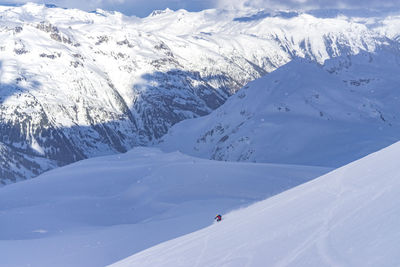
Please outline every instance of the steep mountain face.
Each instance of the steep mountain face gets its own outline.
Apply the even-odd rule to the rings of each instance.
[[[322,62],[327,59],[341,55],[357,54],[361,51],[373,51],[391,42],[381,29],[373,29],[364,21],[353,21],[346,17],[322,18],[300,13],[247,14],[236,11],[209,10],[197,13],[191,13],[181,10],[174,12],[168,10],[155,12],[149,17],[142,19],[126,17],[118,13],[110,13],[100,10],[90,13],[71,9],[51,8],[34,4],[28,4],[20,7],[0,7],[0,140],[7,148],[2,153],[7,163],[2,166],[1,181],[33,177],[53,166],[60,166],[89,157],[126,151],[132,147],[151,143],[163,136],[171,126],[182,120],[206,115],[225,102],[227,98],[248,82],[260,77],[290,61],[293,57],[303,57]],[[16,153],[27,158],[51,162],[40,168],[18,165],[18,158],[7,153]]]
[[[50,160],[45,158],[39,157],[35,157],[16,152],[16,151],[9,147],[1,143],[0,144],[0,177],[8,177],[9,179],[0,180],[0,186],[8,183],[20,181],[21,177],[28,177],[32,175],[38,175],[42,172],[57,167],[56,162]]]
[[[167,151],[179,150],[192,155],[219,160],[266,162],[283,162],[295,164],[305,164],[337,167],[397,141],[400,137],[400,112],[398,108],[400,97],[398,72],[400,71],[400,51],[393,47],[387,47],[371,53],[360,53],[354,56],[345,56],[326,61],[324,65],[302,59],[296,59],[266,76],[248,84],[222,106],[208,116],[185,121],[175,125],[165,137],[160,145]]]

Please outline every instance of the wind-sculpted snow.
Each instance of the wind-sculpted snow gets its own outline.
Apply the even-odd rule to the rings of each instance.
[[[1,253],[0,266],[15,267],[27,266],[48,267],[93,267],[104,266],[159,243],[199,229],[212,223],[216,212],[224,213],[236,208],[261,200],[316,177],[330,170],[315,167],[263,164],[217,162],[190,157],[179,153],[165,153],[153,148],[136,148],[127,153],[84,160],[43,174],[33,179],[0,188],[0,249]]]
[[[182,122],[174,126],[164,138],[160,146],[167,151],[178,150],[192,155],[219,160],[265,162],[279,162],[337,167],[398,141],[400,137],[400,111],[398,107],[400,102],[400,80],[397,75],[400,71],[400,51],[396,48],[389,47],[370,53],[364,52],[354,56],[337,57],[326,61],[323,66],[311,61],[300,59],[294,60],[266,76],[248,84],[222,106],[208,116]]]
[[[400,168],[398,161],[400,154],[400,142],[392,146],[283,193],[245,208],[224,215],[221,222],[185,236],[161,244],[141,252],[110,266],[115,267],[154,266],[173,267],[196,266],[244,266],[253,267],[276,266],[398,266],[400,262],[400,255],[397,250],[400,230]]]
[[[182,120],[206,115],[224,103],[226,99],[247,83],[285,64],[295,57],[304,57],[320,62],[339,55],[357,54],[361,51],[373,51],[390,43],[383,26],[376,29],[363,20],[359,22],[345,17],[331,18],[318,18],[300,12],[296,15],[277,12],[269,16],[263,13],[249,13],[237,11],[209,10],[196,13],[168,10],[157,12],[146,18],[126,17],[119,13],[100,11],[89,13],[78,10],[43,6],[30,3],[19,7],[0,6],[0,141],[12,150],[31,158],[41,158],[60,166],[89,157],[127,151],[134,146],[150,144],[165,134],[171,126]],[[26,179],[37,175],[36,169],[22,171],[15,160],[4,168],[0,180]]]

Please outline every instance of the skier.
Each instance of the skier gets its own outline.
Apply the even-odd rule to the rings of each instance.
[[[214,219],[218,222],[222,220],[222,216],[219,214],[218,213]]]

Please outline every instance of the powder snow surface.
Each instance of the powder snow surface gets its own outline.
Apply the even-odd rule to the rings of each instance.
[[[82,161],[47,173],[35,179],[6,186],[0,190],[0,266],[9,267],[29,266],[34,267],[72,267],[97,267],[113,263],[134,253],[162,242],[199,229],[211,224],[216,213],[225,213],[231,210],[268,197],[316,177],[328,170],[323,168],[283,165],[216,162],[193,158],[176,152],[167,154],[156,149],[144,148],[136,148],[128,153]]]
[[[216,266],[220,267],[265,266],[400,266],[399,246],[400,234],[400,168],[398,161],[400,154],[400,142],[312,181],[244,209],[227,214],[222,222],[188,235],[162,244],[137,254],[111,267],[150,266],[176,267],[181,266]]]

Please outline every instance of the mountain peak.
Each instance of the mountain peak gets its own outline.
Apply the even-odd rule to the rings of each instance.
[[[152,11],[150,15],[148,16],[152,17],[164,14],[173,13],[174,11],[168,8],[167,8],[163,10],[156,10]]]

